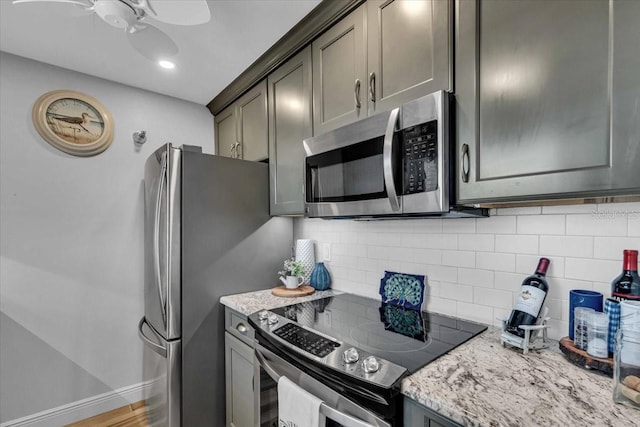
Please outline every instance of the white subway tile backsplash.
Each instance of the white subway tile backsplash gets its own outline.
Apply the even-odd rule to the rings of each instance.
[[[414,262],[429,264],[442,264],[442,251],[435,249],[414,249],[411,251],[410,260]]]
[[[476,229],[476,219],[472,218],[449,218],[442,220],[442,229],[443,233],[475,233]]]
[[[571,215],[567,215],[567,220],[566,235],[603,236],[627,236],[627,217],[622,216],[616,217],[608,217],[606,214],[592,213],[591,214]]]
[[[474,288],[473,286],[442,282],[440,285],[440,297],[459,301],[468,302],[473,302]]]
[[[457,249],[458,245],[458,239],[456,234],[431,234],[427,236],[427,248],[436,249]]]
[[[494,311],[492,307],[479,305],[474,303],[469,303],[458,301],[457,304],[457,311],[456,315],[460,317],[468,319],[474,321],[486,324],[492,324],[494,319]]]
[[[511,272],[515,271],[515,254],[499,253],[479,252],[476,256],[476,267],[480,269]]]
[[[480,305],[487,306],[504,310],[510,310],[513,306],[512,300],[513,298],[513,293],[511,292],[492,289],[487,289],[475,287],[473,294],[473,302]]]
[[[607,260],[576,258],[566,258],[566,266],[565,277],[572,279],[587,280],[599,282],[609,282],[621,272],[621,262]]]
[[[497,252],[523,254],[537,254],[539,247],[539,240],[538,236],[530,235],[496,235],[495,249]]]
[[[628,249],[640,250],[640,238],[634,237],[595,237],[594,252],[594,258],[614,260],[619,260],[622,264],[623,256],[623,250]]]
[[[541,234],[556,235],[565,235],[565,227],[566,217],[563,215],[526,215],[517,217],[517,234],[533,234],[537,235]]]
[[[493,288],[494,282],[494,271],[463,268],[458,268],[458,283],[481,287],[486,288]]]
[[[293,228],[295,238],[307,238],[332,245],[332,261],[327,263],[334,288],[378,299],[379,283],[385,270],[426,275],[425,306],[428,310],[499,326],[498,318],[505,318],[509,316],[522,281],[534,271],[541,256],[551,258],[551,264],[547,275],[550,288],[547,301],[551,316],[549,335],[557,339],[567,335],[569,290],[586,289],[602,292],[606,298],[610,293],[610,283],[621,271],[622,249],[633,248],[640,249],[640,202],[620,204],[578,205],[491,209],[493,217],[473,219],[435,219],[372,221],[328,221],[317,219],[295,219]]]
[[[461,267],[475,267],[475,257],[476,253],[469,251],[457,251],[443,250],[442,253],[442,265],[448,266]]]
[[[494,288],[497,289],[506,291],[517,292],[519,289],[522,283],[527,276],[527,274],[516,273],[502,272],[495,272],[494,284]]]
[[[458,237],[458,248],[461,250],[472,251],[493,252],[495,247],[495,239],[494,235],[490,234],[460,234]]]
[[[458,281],[458,269],[455,267],[451,267],[440,265],[427,265],[427,274],[430,280],[433,280],[441,282],[450,282],[454,283]]]
[[[487,218],[480,218],[476,220],[476,229],[478,233],[505,234],[516,234],[516,216],[492,216]]]
[[[544,236],[540,236],[540,247],[539,251],[541,255],[553,255],[592,258],[594,255],[594,238],[591,236]]]

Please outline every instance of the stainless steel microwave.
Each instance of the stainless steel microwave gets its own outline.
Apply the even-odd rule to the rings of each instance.
[[[451,214],[453,183],[449,181],[453,175],[450,148],[450,136],[449,93],[440,91],[402,105],[388,112],[381,113],[312,138],[303,141],[305,152],[305,204],[307,217],[340,217],[423,216]],[[487,214],[481,210],[469,210],[455,216],[474,216]]]

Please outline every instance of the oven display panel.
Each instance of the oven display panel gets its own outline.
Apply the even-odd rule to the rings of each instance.
[[[293,323],[288,323],[273,331],[273,333],[291,344],[301,349],[318,357],[323,358],[335,350],[335,348],[341,345],[337,342],[333,341],[312,332]]]

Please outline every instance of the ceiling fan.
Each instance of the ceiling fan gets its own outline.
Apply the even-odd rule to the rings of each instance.
[[[81,6],[87,11],[94,13],[102,20],[113,27],[125,30],[129,42],[135,50],[145,57],[154,61],[165,60],[174,56],[178,53],[178,48],[174,41],[163,31],[148,22],[149,18],[168,24],[188,26],[207,23],[210,19],[210,12],[205,0],[174,1],[160,0],[13,0],[13,4],[37,2],[58,3],[66,3]]]

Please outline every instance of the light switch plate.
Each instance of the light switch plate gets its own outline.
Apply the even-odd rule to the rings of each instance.
[[[331,247],[330,243],[321,243],[320,246],[320,252],[322,261],[327,262],[331,261]]]

